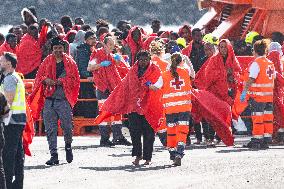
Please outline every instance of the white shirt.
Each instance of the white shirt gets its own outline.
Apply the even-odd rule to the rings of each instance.
[[[260,72],[260,68],[257,62],[254,62],[250,65],[249,70],[249,77],[252,78],[256,79],[258,76]],[[276,72],[274,69],[274,76],[276,79]]]
[[[250,65],[249,70],[249,77],[252,78],[256,79],[258,76],[260,72],[260,68],[257,62],[254,62]]]

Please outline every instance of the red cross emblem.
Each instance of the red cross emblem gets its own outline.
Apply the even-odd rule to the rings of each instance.
[[[273,79],[274,71],[272,67],[270,66],[268,66],[267,70],[266,68],[266,73],[269,78],[269,79]]]
[[[180,79],[180,76],[177,80],[176,78],[172,80],[171,80],[170,84],[172,88],[173,87],[177,90],[181,90],[181,87],[184,86],[185,86],[184,79]]]

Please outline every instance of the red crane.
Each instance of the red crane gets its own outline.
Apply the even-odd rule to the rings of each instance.
[[[277,31],[284,33],[284,1],[280,0],[198,0],[199,8],[204,9],[208,9],[208,12],[204,14],[202,18],[194,25],[194,28],[198,28],[203,29],[207,32],[212,32],[213,36],[220,38],[225,38],[234,39],[245,38],[246,34],[251,31],[255,31],[266,37],[270,37],[271,33]]]

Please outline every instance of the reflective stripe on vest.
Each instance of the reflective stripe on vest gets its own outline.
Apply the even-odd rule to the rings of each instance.
[[[272,96],[273,94],[273,92],[248,92],[248,94],[259,96]]]
[[[264,114],[268,115],[273,114],[273,111],[264,111]]]
[[[187,95],[191,94],[191,91],[186,91],[182,92],[178,92],[166,94],[163,95],[163,98],[169,98],[174,97]]]
[[[182,126],[189,125],[189,121],[179,121],[175,123],[167,123],[168,128],[169,127],[171,127],[180,126],[178,125]]]
[[[10,110],[14,111],[13,112],[13,114],[19,114],[26,113],[26,109],[25,94],[25,87],[23,82],[19,75],[15,72],[13,72],[12,76],[14,76],[17,80],[17,84],[14,98],[11,107],[10,105]],[[4,87],[2,83],[1,85],[1,90],[5,95],[4,91]]]
[[[274,84],[275,72],[275,68],[273,62],[264,57],[259,57],[254,60],[258,65],[260,70],[258,75],[254,82],[249,89],[248,95],[249,93],[253,99],[258,102],[272,102],[273,100],[273,92]]]
[[[191,100],[184,100],[186,101],[182,101],[172,102],[166,103],[163,105],[165,109],[166,108],[168,107],[179,106],[189,104],[191,104]]]
[[[251,112],[252,116],[263,116],[265,114],[262,112],[252,112],[252,114]]]
[[[258,84],[254,83],[250,86],[253,87],[258,87],[269,88],[274,87],[273,83],[262,84]]]

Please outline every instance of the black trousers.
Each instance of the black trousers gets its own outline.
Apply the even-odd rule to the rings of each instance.
[[[155,139],[155,135],[154,131],[143,115],[139,115],[138,113],[134,112],[129,114],[128,118],[129,122],[129,128],[132,142],[133,146],[132,152],[132,156],[141,157],[145,160],[151,160],[153,151],[153,147]],[[143,134],[143,157],[142,154],[142,146],[141,137]]]
[[[4,123],[0,123],[0,189],[6,189],[5,173],[4,170],[3,164],[2,153],[5,143],[3,129],[4,131]]]
[[[209,123],[203,120],[202,123],[203,132],[204,138],[210,140],[214,140],[215,132],[214,130]]]
[[[252,114],[251,108],[250,105],[251,107],[250,103],[249,106],[247,106],[245,110],[242,112],[241,116],[248,116],[244,118],[241,119],[244,121],[244,122],[247,129],[248,134],[251,135],[252,135],[252,126],[253,128],[252,124],[253,125],[251,116]]]
[[[204,120],[202,120],[202,125],[204,138],[210,140],[214,140],[215,132],[208,122],[207,122]],[[194,123],[194,128],[196,136],[196,138],[200,141],[202,141],[202,139],[201,124],[199,123]]]
[[[97,110],[98,105],[97,101],[88,101],[90,102],[84,101],[81,101],[77,102],[73,110],[73,115],[76,116],[82,116],[86,118],[94,118],[96,117],[98,112]],[[80,83],[80,86],[79,99],[92,99],[96,98],[95,91],[95,87],[94,89],[93,83],[89,82],[85,83]]]
[[[5,173],[7,189],[22,189],[23,187],[24,173],[24,157],[25,159],[22,140],[22,135],[24,127],[23,125],[7,125],[9,126],[5,126],[4,130],[5,144],[3,152],[3,161]],[[15,176],[15,180],[13,182],[13,176]]]
[[[196,137],[197,140],[202,141],[202,136],[201,127],[200,123],[194,123],[194,130]]]

